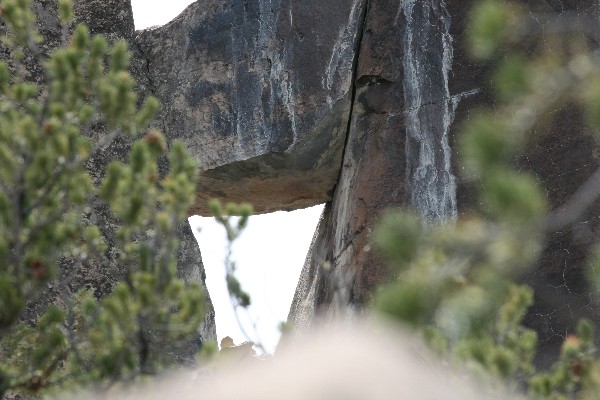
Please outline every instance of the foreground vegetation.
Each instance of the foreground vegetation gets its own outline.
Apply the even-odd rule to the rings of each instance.
[[[9,62],[0,62],[0,268],[0,397],[8,392],[46,393],[50,390],[93,383],[99,387],[108,387],[115,382],[153,374],[175,363],[193,347],[204,312],[205,295],[197,284],[187,284],[176,278],[177,225],[185,219],[195,191],[196,165],[181,143],[174,140],[168,148],[162,133],[148,128],[158,109],[158,101],[149,96],[139,108],[137,96],[132,91],[135,84],[128,71],[130,55],[125,42],[109,44],[103,36],[91,36],[84,24],[71,28],[73,8],[68,0],[59,1],[60,18],[63,25],[63,45],[46,57],[41,52],[34,18],[28,0],[3,0],[0,4],[1,15],[8,31],[2,42],[10,54]],[[68,295],[76,271],[110,266],[117,261],[125,278],[113,288],[112,293],[98,300],[90,288]],[[113,161],[99,179],[89,174],[90,161],[114,141],[122,138],[135,139],[127,163]],[[24,319],[29,305],[50,283],[56,287],[59,297],[35,322]],[[111,249],[107,245],[99,212],[105,207],[120,224],[111,234]],[[43,74],[34,83],[25,67],[26,63],[43,65]],[[167,157],[169,171],[163,175],[156,166],[159,157]],[[98,126],[105,132],[99,140],[90,139]]]

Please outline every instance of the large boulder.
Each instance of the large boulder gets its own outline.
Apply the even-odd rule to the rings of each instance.
[[[478,107],[494,105],[489,89],[490,66],[470,60],[465,53],[468,10],[475,2],[450,0],[438,2],[371,0],[366,14],[354,80],[355,94],[342,168],[333,201],[326,206],[304,266],[290,312],[290,319],[302,333],[319,314],[351,314],[368,304],[375,286],[388,278],[385,266],[371,247],[371,232],[383,209],[393,206],[411,206],[429,223],[457,218],[476,206],[473,187],[461,180],[456,161],[460,151],[455,145],[461,124]],[[547,233],[546,247],[536,268],[524,280],[536,289],[536,301],[525,321],[539,332],[541,341],[541,363],[555,356],[560,344],[582,316],[598,321],[584,276],[591,247],[597,242],[599,201],[574,221]],[[551,207],[556,213],[592,175],[599,168],[598,147],[585,127],[581,111],[575,105],[565,105],[551,114],[543,135],[538,135],[518,163],[519,167],[533,172],[548,194]],[[532,18],[532,32],[540,33],[552,26],[565,28],[565,23],[593,46],[599,45],[594,19],[599,14],[596,1],[536,3],[530,6],[539,18]]]
[[[339,173],[352,101],[356,48],[365,7],[365,1],[344,0],[328,1],[257,0],[251,1],[208,0],[194,3],[172,22],[164,26],[139,32],[136,37],[136,45],[147,64],[147,72],[152,91],[163,102],[162,127],[170,138],[182,138],[193,153],[202,171],[198,185],[197,201],[190,212],[208,216],[207,200],[211,198],[251,202],[258,213],[307,207],[331,200]]]

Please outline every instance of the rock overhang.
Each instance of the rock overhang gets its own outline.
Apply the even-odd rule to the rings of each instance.
[[[354,67],[362,14],[359,2],[344,0],[326,6],[314,0],[304,2],[259,0],[251,2],[213,0],[194,3],[174,20],[162,27],[136,32],[135,45],[146,62],[150,90],[162,101],[161,126],[169,139],[181,138],[195,158],[201,171],[196,202],[190,210],[192,214],[209,215],[206,200],[215,197],[225,201],[244,201],[252,203],[258,213],[309,207],[330,200],[339,175],[352,101]]]

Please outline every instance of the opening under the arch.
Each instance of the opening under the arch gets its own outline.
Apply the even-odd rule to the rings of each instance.
[[[215,311],[217,337],[219,341],[226,336],[231,337],[236,344],[249,340],[260,341],[268,353],[273,353],[281,335],[280,324],[286,321],[289,308],[295,292],[300,273],[324,205],[319,205],[290,212],[277,212],[252,216],[246,229],[234,245],[233,254],[237,268],[236,276],[239,280],[244,290],[250,294],[252,303],[247,313],[242,312],[242,323],[250,338],[246,338],[238,327],[226,286],[224,264],[226,244],[225,229],[212,218],[193,216],[189,220],[200,246],[207,279],[206,283]]]

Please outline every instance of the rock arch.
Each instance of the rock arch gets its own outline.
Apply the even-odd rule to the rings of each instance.
[[[139,83],[139,93],[159,96],[163,106],[159,123],[169,138],[183,138],[203,171],[198,182],[198,198],[190,213],[206,215],[206,197],[251,201],[259,212],[299,208],[328,201],[309,253],[290,316],[301,327],[310,324],[316,312],[361,309],[375,285],[386,279],[386,269],[369,246],[369,235],[381,210],[390,206],[413,205],[428,219],[452,218],[468,209],[473,202],[470,189],[455,176],[455,139],[459,125],[476,106],[491,103],[490,94],[484,90],[489,66],[467,60],[464,50],[466,15],[474,0],[417,1],[413,0],[249,0],[204,0],[194,3],[170,23],[154,29],[134,32],[130,3],[126,0],[77,0],[78,19],[89,23],[94,31],[128,39],[134,52],[133,72]],[[591,242],[597,242],[599,202],[577,224],[550,235],[543,259],[529,280],[541,294],[527,322],[539,330],[543,343],[553,347],[578,316],[595,317],[581,275]],[[596,145],[586,138],[580,113],[571,105],[559,110],[548,139],[539,143],[523,158],[523,167],[531,169],[546,187],[553,208],[559,207],[600,165]],[[202,277],[200,256],[190,244],[179,258],[183,275]],[[560,11],[572,16],[597,15],[597,1],[562,2]],[[52,38],[55,17],[47,1],[35,0],[44,34]],[[542,12],[555,12],[552,2],[534,5]],[[182,242],[192,243],[193,235],[182,228]],[[327,261],[332,268],[326,270],[321,267]]]

